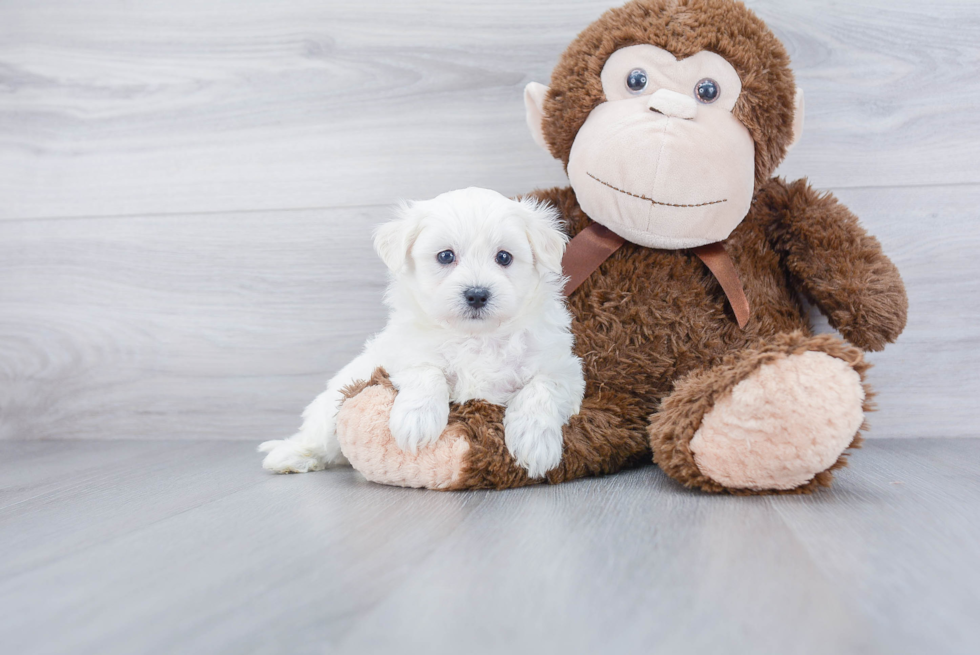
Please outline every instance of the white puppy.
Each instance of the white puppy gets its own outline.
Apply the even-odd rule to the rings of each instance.
[[[390,270],[390,283],[384,299],[391,312],[386,328],[367,342],[364,352],[329,381],[327,389],[306,408],[299,433],[288,439],[264,442],[258,450],[268,453],[262,466],[276,472],[306,472],[345,462],[336,435],[336,415],[342,399],[341,390],[351,382],[369,378],[376,367],[385,367],[398,393],[390,415],[390,430],[399,447],[412,452],[437,440],[447,424],[450,403],[479,398],[506,407],[504,421],[506,446],[532,477],[539,477],[560,464],[563,449],[562,426],[579,410],[585,387],[581,362],[572,352],[571,318],[563,302],[561,262],[567,238],[559,229],[556,211],[531,199],[514,201],[490,190],[472,188],[445,193],[434,199],[403,206],[397,219],[380,227],[375,234],[375,249]]]

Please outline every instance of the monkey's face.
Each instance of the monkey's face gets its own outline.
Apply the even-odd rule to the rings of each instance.
[[[668,51],[646,43],[618,49],[606,60],[600,75],[605,101],[594,108],[574,138],[568,158],[567,172],[581,207],[589,216],[630,241],[648,247],[675,249],[694,247],[724,240],[749,212],[755,184],[755,146],[749,131],[732,113],[743,87],[737,71],[722,56],[706,50],[680,60]],[[547,88],[530,84],[527,93],[529,122],[534,130]]]
[[[754,187],[755,144],[746,128],[731,114],[741,91],[741,82],[734,68],[719,55],[704,51],[678,62],[670,52],[651,45],[637,45],[615,51],[600,73],[606,101],[593,110],[573,141],[567,171],[581,207],[593,218],[634,243],[657,248],[687,248],[724,240],[749,211]]]

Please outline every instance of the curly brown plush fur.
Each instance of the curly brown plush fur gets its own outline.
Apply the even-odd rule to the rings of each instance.
[[[577,353],[583,360],[587,386],[582,410],[565,429],[565,451],[561,465],[546,476],[550,483],[610,473],[653,460],[669,475],[685,485],[711,492],[746,493],[806,493],[830,483],[833,470],[845,465],[844,457],[797,488],[777,491],[727,488],[699,471],[689,444],[707,411],[742,380],[776,358],[809,351],[822,352],[847,363],[863,379],[868,366],[859,349],[877,350],[897,338],[906,324],[907,302],[902,279],[876,239],[865,232],[853,215],[830,195],[816,192],[803,180],[790,183],[770,177],[792,139],[794,84],[785,50],[761,21],[739,3],[726,0],[639,0],[605,13],[572,43],[555,69],[545,107],[544,136],[553,154],[567,164],[572,141],[591,110],[604,100],[599,76],[606,59],[618,48],[646,43],[665,48],[682,58],[706,49],[720,54],[736,68],[744,87],[734,112],[756,141],[756,189],[751,211],[724,244],[741,277],[753,314],[744,330],[737,325],[722,288],[698,258],[689,250],[655,250],[628,243],[601,265],[569,298]],[[454,419],[466,422],[472,453],[455,488],[511,487],[531,483],[503,447],[502,410],[482,402],[454,409]],[[534,192],[533,196],[557,206],[572,237],[590,224],[570,187]],[[853,346],[833,336],[813,337],[801,296],[822,310]],[[869,389],[864,409],[871,410]]]
[[[680,60],[704,50],[721,55],[734,67],[742,82],[742,92],[732,114],[748,129],[756,145],[756,185],[762,187],[782,160],[793,138],[795,84],[786,50],[764,23],[741,3],[715,0],[640,0],[608,11],[584,30],[570,45],[553,71],[550,89],[545,104],[544,137],[553,155],[567,166],[572,143],[591,111],[605,100],[600,79],[602,67],[613,51],[633,45],[648,44],[668,50]]]
[[[583,359],[587,378],[587,404],[566,431],[566,453],[562,467],[548,477],[553,482],[590,474],[611,472],[607,459],[578,453],[615,453],[619,465],[645,460],[655,439],[655,461],[669,474],[685,484],[709,491],[729,491],[700,474],[688,450],[681,456],[673,451],[679,438],[665,436],[682,432],[685,448],[708,406],[701,399],[724,393],[765,361],[762,354],[792,347],[819,350],[849,362],[863,377],[868,366],[857,349],[831,336],[813,337],[797,288],[819,307],[827,309],[831,325],[845,332],[853,344],[875,349],[894,339],[904,327],[907,308],[902,280],[875,240],[860,227],[852,214],[828,195],[815,192],[803,180],[790,184],[775,178],[758,191],[751,213],[724,244],[738,269],[754,314],[745,329],[738,329],[721,286],[690,251],[652,250],[629,243],[603,264],[569,299],[577,352]],[[579,208],[571,189],[555,189],[534,194],[559,206],[573,236],[591,222]],[[831,476],[828,469],[797,493],[828,484]],[[743,368],[732,375],[724,371],[738,360]],[[610,409],[617,420],[616,429],[608,428]],[[683,402],[681,392],[699,403]],[[648,435],[646,422],[652,414],[652,427]]]
[[[447,428],[443,435],[452,434],[454,438],[462,438],[468,441],[467,457],[462,469],[456,476],[456,481],[439,488],[445,490],[497,488],[510,488],[535,484],[540,481],[529,478],[525,470],[518,466],[504,443],[503,408],[484,401],[472,400],[461,405],[452,403]],[[386,371],[378,368],[369,380],[355,383],[342,390],[345,399],[353,398],[369,387],[378,386],[395,390]]]
[[[708,491],[738,494],[760,493],[756,491],[727,488],[706,476],[697,467],[691,448],[691,442],[704,417],[721,397],[760,368],[780,358],[809,351],[822,352],[847,362],[865,381],[865,373],[870,366],[864,359],[860,350],[829,335],[808,336],[798,331],[775,336],[770,342],[730,354],[717,366],[695,372],[677,382],[673,392],[661,405],[658,412],[651,417],[649,431],[654,449],[654,461],[669,475],[688,487],[698,487]],[[777,492],[765,491],[761,493],[808,493],[820,486],[830,486],[833,471],[846,465],[846,454],[842,454],[835,464],[825,471],[819,473],[808,483],[790,490]],[[865,382],[864,412],[872,411],[873,392]],[[849,448],[859,448],[863,438],[857,432],[851,441]]]

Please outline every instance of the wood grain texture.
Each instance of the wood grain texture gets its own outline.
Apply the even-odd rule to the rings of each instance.
[[[384,268],[371,249],[370,228],[391,216],[389,207],[351,209],[125,218],[0,221],[0,439],[263,439],[291,434],[302,408],[322,389],[327,379],[357,354],[366,337],[384,325]],[[873,437],[965,436],[978,435],[980,366],[980,235],[975,228],[978,186],[933,188],[928,196],[919,189],[849,189],[839,195],[883,242],[903,273],[911,297],[910,325],[898,343],[875,355],[870,380],[878,392],[880,411],[870,416]]]
[[[884,250],[896,263],[907,286],[910,306],[908,327],[898,341],[879,353],[871,353],[868,358],[874,365],[868,378],[878,393],[875,402],[880,411],[867,416],[871,427],[868,437],[977,436],[980,432],[980,261],[975,254],[980,246],[980,232],[977,227],[980,186],[840,190],[837,196],[861,218],[864,225],[881,240]]]
[[[441,493],[373,486],[348,469],[298,476],[272,476],[260,470],[250,445],[222,442],[5,442],[0,444],[0,637],[4,651],[26,654],[207,653],[523,652],[710,653],[975,653],[980,647],[980,575],[975,564],[980,556],[980,439],[872,441],[833,489],[809,497],[723,498],[684,491],[653,466],[603,479],[500,492]]]
[[[572,37],[614,2],[589,0],[517,2],[365,0],[357,3],[314,0],[191,0],[130,4],[107,0],[4,0],[0,12],[0,218],[121,215],[330,207],[386,203],[471,185],[490,186],[510,195],[564,180],[560,166],[533,145],[523,121],[522,88],[529,81],[547,81],[554,63]],[[946,0],[923,5],[915,0],[874,0],[858,3],[769,0],[750,2],[786,43],[808,102],[807,133],[783,168],[792,177],[808,175],[821,187],[980,183],[980,76],[980,16],[976,2]]]
[[[371,249],[371,226],[391,217],[388,207],[321,211],[0,222],[0,392],[0,438],[204,438],[259,439],[270,434],[288,436],[298,426],[300,409],[325,387],[326,380],[358,353],[366,337],[384,325],[382,301],[385,269]]]
[[[367,2],[183,0],[133,5],[105,0],[3,0],[0,11],[0,439],[260,439],[292,433],[300,410],[383,322],[383,270],[370,248],[370,228],[389,217],[388,203],[474,183],[513,194],[566,181],[559,165],[534,147],[524,128],[521,88],[528,80],[546,80],[562,48],[610,2]],[[898,344],[875,356],[871,380],[880,393],[871,436],[959,436],[980,434],[980,320],[977,208],[980,203],[980,101],[978,3],[881,1],[860,3],[750,1],[786,43],[807,96],[807,132],[781,170],[838,192],[894,257],[908,282],[912,303],[909,329]]]
[[[980,651],[978,439],[871,440],[831,491],[806,498],[714,498],[683,491],[653,467],[598,480],[512,491],[442,494],[373,486],[348,469],[284,478],[263,473],[253,443],[292,432],[302,407],[383,322],[383,268],[370,249],[370,228],[388,217],[391,202],[475,184],[511,194],[566,182],[559,165],[534,146],[523,123],[522,87],[546,79],[568,41],[613,2],[604,1],[186,0],[159,2],[0,0],[0,616],[0,651],[22,653],[536,652],[973,653]],[[807,129],[780,172],[835,190],[882,242],[903,272],[911,297],[910,327],[899,343],[872,358],[880,412],[870,417],[873,437],[965,437],[980,434],[980,234],[975,227],[980,196],[980,5],[973,1],[872,0],[857,2],[749,1],[786,43],[808,102]]]

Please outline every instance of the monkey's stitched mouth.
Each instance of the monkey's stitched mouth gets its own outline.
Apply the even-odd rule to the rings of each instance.
[[[654,205],[681,208],[694,208],[707,206],[724,203],[728,201],[727,199],[713,201],[696,204],[677,204],[661,202],[645,196],[629,192],[614,186],[598,178],[592,174],[587,172],[588,176],[599,183],[616,191],[632,197],[648,201]]]

